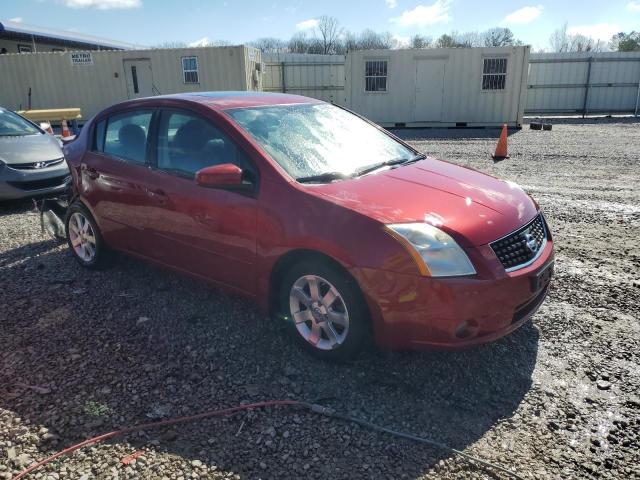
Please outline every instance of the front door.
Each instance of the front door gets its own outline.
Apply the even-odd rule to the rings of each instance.
[[[256,178],[254,167],[244,152],[209,120],[185,110],[166,109],[161,111],[158,118],[156,166],[152,176],[152,183],[155,191],[162,195],[161,214],[149,216],[150,229],[157,238],[157,243],[162,245],[162,261],[172,266],[251,294],[255,294],[256,218],[256,197],[250,192],[199,187],[195,181],[195,173],[206,166],[229,163],[237,164],[246,174]]]
[[[414,122],[440,122],[442,119],[442,113],[444,94],[445,69],[446,59],[418,59],[416,63],[415,90],[415,105]]]
[[[153,94],[153,77],[150,59],[123,59],[127,87],[128,97],[129,99],[152,96]]]

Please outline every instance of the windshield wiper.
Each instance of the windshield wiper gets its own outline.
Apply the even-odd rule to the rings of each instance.
[[[325,172],[320,174],[302,177],[296,178],[297,181],[301,183],[328,183],[334,180],[341,180],[353,177],[352,175],[348,175],[341,172]]]
[[[358,168],[355,172],[355,176],[359,176],[367,174],[384,167],[411,163],[425,158],[425,154],[418,154],[414,156],[409,158],[399,158],[373,164],[365,166]]]

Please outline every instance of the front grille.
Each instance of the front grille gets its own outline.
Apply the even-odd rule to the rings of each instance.
[[[51,178],[39,180],[30,181],[14,182],[12,181],[6,182],[10,185],[25,191],[46,189],[47,188],[52,188],[64,185],[70,181],[71,177],[70,175],[64,175]]]
[[[37,162],[26,163],[14,164],[10,164],[9,166],[14,169],[23,170],[35,170],[40,169],[47,168],[58,165],[64,161],[64,158],[60,158],[52,160]]]
[[[523,227],[512,233],[490,244],[491,247],[503,265],[508,271],[520,268],[532,262],[540,253],[543,250],[547,235],[543,219],[540,213],[533,220]]]

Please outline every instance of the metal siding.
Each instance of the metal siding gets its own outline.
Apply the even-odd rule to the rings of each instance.
[[[283,92],[306,96],[341,105],[345,105],[345,56],[336,55],[295,54],[285,53],[267,53],[263,55],[265,66],[265,73],[263,77],[263,90],[269,92]],[[284,86],[283,83],[283,68],[284,70]]]
[[[26,54],[7,54],[0,56],[0,76],[3,80],[3,87],[0,91],[0,105],[16,110],[27,107],[27,88],[32,87],[32,109],[80,107],[84,118],[88,118],[111,104],[128,99],[123,59],[150,59],[154,86],[162,94],[195,91],[218,90],[249,90],[252,72],[245,67],[246,57],[245,47],[210,47],[175,49],[154,49],[131,51],[91,51],[94,65],[72,66],[68,52],[57,52]],[[183,84],[181,56],[198,56],[199,84]]]
[[[589,89],[585,113],[610,112],[634,112],[640,84],[640,52],[607,52],[601,53],[581,52],[579,53],[547,53],[531,55],[530,71],[527,91],[526,112],[530,114],[541,113],[582,113],[585,106],[585,96],[589,67],[589,59],[593,58],[589,83]]]

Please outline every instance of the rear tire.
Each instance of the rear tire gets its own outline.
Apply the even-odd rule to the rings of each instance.
[[[103,266],[107,253],[107,249],[96,222],[91,214],[86,207],[79,202],[76,202],[69,206],[65,220],[65,230],[67,243],[74,257],[78,262],[82,266],[89,269],[97,269]]]
[[[315,260],[306,260],[295,265],[286,272],[282,279],[279,295],[280,312],[289,320],[289,330],[298,344],[304,349],[318,358],[331,361],[345,361],[354,358],[368,341],[370,330],[370,319],[362,294],[356,282],[347,274],[328,263]]]

